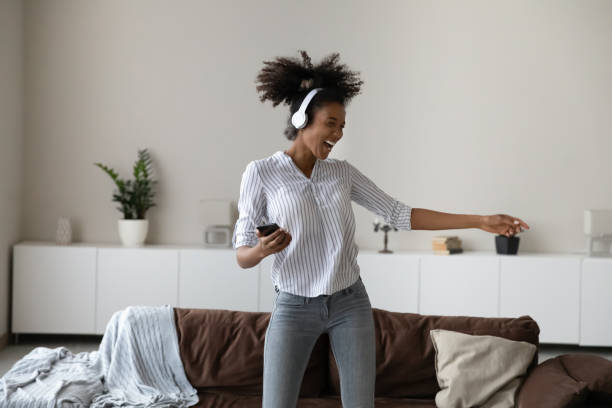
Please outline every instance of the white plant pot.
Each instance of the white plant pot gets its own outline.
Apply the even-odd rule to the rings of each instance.
[[[120,219],[118,222],[118,229],[120,238],[123,246],[143,246],[148,232],[148,227],[149,223],[147,219]]]

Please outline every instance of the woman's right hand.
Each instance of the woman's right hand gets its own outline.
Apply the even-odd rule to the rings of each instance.
[[[259,239],[259,245],[265,257],[266,256],[281,251],[287,247],[291,241],[292,238],[289,232],[281,228],[279,228],[271,234],[265,237],[259,230],[256,230],[256,235]]]

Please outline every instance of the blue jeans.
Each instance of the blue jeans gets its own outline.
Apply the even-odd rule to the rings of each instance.
[[[374,408],[374,399],[376,368],[376,353],[374,321],[370,299],[360,277],[354,284],[331,295],[322,295],[315,297],[304,297],[275,289],[277,294],[265,337],[264,353],[263,408],[281,408],[296,407],[303,376],[315,344],[321,334],[327,332],[330,340],[330,344],[339,370],[342,407],[351,408]]]

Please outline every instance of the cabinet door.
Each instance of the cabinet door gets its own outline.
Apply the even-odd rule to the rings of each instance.
[[[383,254],[365,251],[358,253],[357,262],[360,268],[360,275],[368,293],[372,307],[395,312],[410,313],[418,313],[419,267],[419,257],[414,255],[396,254]]]
[[[596,258],[585,258],[582,262],[581,322],[580,339],[580,345],[589,346],[612,346],[612,259]]]
[[[274,285],[271,279],[271,275],[274,259],[274,255],[264,258],[259,265],[259,294],[258,311],[265,312],[271,312],[273,309],[274,301],[276,297],[276,293],[274,289]]]
[[[257,311],[258,305],[258,274],[259,268],[255,267],[246,269],[241,268],[237,263],[235,250],[211,249],[192,249],[180,250],[179,307],[186,308],[219,309],[242,311]]]
[[[501,256],[501,275],[500,282],[501,288],[500,311],[502,317],[517,317],[521,315],[529,315],[537,322],[540,329],[540,343],[577,344],[579,340],[579,311],[580,257],[553,257],[531,256],[519,257]]]
[[[97,300],[96,327],[98,333],[103,334],[108,323],[113,313],[132,305],[157,306],[168,304],[176,307],[178,303],[178,249],[144,248],[98,248],[98,257]]]
[[[96,248],[48,245],[15,245],[14,249],[13,290],[12,333],[50,333],[95,334],[94,327]]]
[[[421,260],[421,286],[420,313],[430,315],[444,315],[490,317],[498,317],[499,285],[499,258],[494,255],[472,256],[465,254],[455,255],[422,255]]]

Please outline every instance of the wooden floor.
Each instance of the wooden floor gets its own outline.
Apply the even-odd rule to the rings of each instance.
[[[75,354],[85,351],[93,351],[98,349],[102,336],[47,336],[21,335],[19,339],[19,344],[10,344],[0,351],[0,376],[2,376],[20,359],[36,347],[43,347],[54,348],[62,346],[65,347]],[[539,360],[541,362],[558,355],[569,353],[584,353],[597,354],[612,361],[612,348],[606,348],[584,347],[560,345],[540,345]]]

